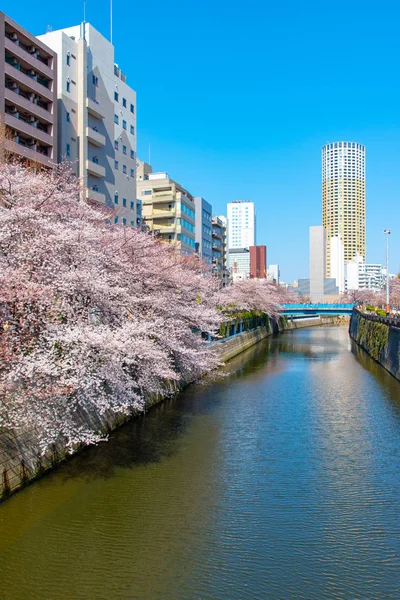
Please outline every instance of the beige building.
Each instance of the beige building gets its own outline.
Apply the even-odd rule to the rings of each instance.
[[[4,151],[43,167],[49,167],[57,161],[57,56],[51,49],[0,11],[0,50],[1,54],[0,67],[1,71],[0,100],[0,119],[5,128],[4,137]]]
[[[126,76],[116,63],[114,46],[88,22],[79,25],[47,33],[38,37],[54,50],[58,57],[58,158],[73,161],[78,175],[87,189],[87,193],[90,198],[115,210],[115,222],[136,227],[138,217],[136,189],[136,92],[128,86]]]
[[[137,194],[142,203],[142,214],[143,224],[148,227],[150,231],[157,233],[163,242],[174,244],[179,250],[185,253],[194,253],[196,248],[195,241],[195,204],[193,196],[177,182],[171,179],[167,173],[163,172],[153,173],[151,166],[141,161],[137,161]]]
[[[366,257],[366,205],[365,146],[355,142],[336,142],[325,145],[322,149],[322,223],[326,231],[326,277],[331,277],[331,249],[330,238],[335,237],[340,237],[344,247],[344,263],[350,262],[357,253]]]

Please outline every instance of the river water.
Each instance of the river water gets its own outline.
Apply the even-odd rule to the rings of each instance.
[[[265,340],[228,364],[226,376],[188,387],[183,393],[114,433],[108,443],[91,448],[0,505],[0,599],[5,600],[247,600],[400,599],[400,384],[360,351],[352,347],[345,327],[326,327],[291,332]]]

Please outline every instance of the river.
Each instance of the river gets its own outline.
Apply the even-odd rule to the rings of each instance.
[[[262,342],[229,363],[224,377],[210,378],[149,411],[147,415],[120,428],[107,442],[82,453],[0,505],[0,600],[247,600],[400,599],[400,384],[350,342],[345,326],[298,330]]]

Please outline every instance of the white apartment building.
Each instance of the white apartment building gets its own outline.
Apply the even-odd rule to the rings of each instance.
[[[126,76],[114,61],[114,46],[89,23],[47,33],[38,38],[58,54],[58,160],[64,159],[76,162],[76,172],[87,189],[87,196],[115,210],[115,222],[133,226],[137,225],[136,172],[136,92],[126,84]]]
[[[330,238],[340,236],[344,246],[344,259],[345,263],[352,261],[356,253],[366,257],[366,187],[365,160],[366,150],[364,145],[354,142],[335,142],[325,145],[322,149],[322,223],[326,230],[327,247],[326,254],[326,261],[327,276],[332,277],[330,270]]]
[[[334,236],[329,239],[330,273],[330,277],[336,280],[336,284],[339,290],[339,293],[343,293],[345,290],[345,274],[344,251],[344,247],[340,236]]]
[[[228,264],[230,275],[233,281],[249,279],[250,277],[250,252],[248,248],[236,248],[230,250],[228,256]]]
[[[366,264],[363,256],[356,254],[352,261],[345,265],[345,280],[346,290],[351,290],[366,289],[378,291],[382,290],[386,280],[386,269],[379,264]]]
[[[253,201],[235,200],[227,204],[228,234],[228,238],[229,248],[248,248],[256,245],[256,213]]]

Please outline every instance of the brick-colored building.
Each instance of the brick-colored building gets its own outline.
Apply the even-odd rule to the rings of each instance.
[[[57,162],[57,57],[53,51],[3,13],[0,12],[0,99],[0,117],[5,130],[2,150],[21,157],[32,163],[47,167]]]
[[[263,279],[267,277],[266,256],[266,246],[263,245],[259,246],[249,246],[250,256],[250,278],[256,278]]]

